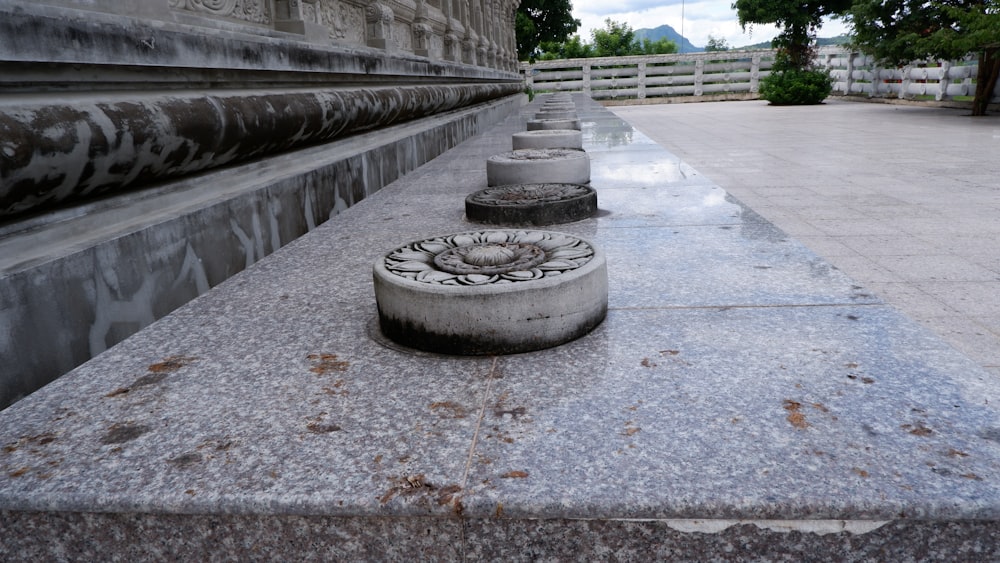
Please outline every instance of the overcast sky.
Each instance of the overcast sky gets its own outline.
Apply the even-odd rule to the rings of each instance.
[[[757,26],[744,32],[739,25],[736,13],[731,7],[733,0],[601,0],[572,0],[573,16],[581,21],[582,25],[578,32],[584,42],[591,42],[591,30],[605,27],[606,18],[629,24],[634,29],[651,29],[666,24],[670,25],[695,45],[701,47],[705,46],[709,35],[719,38],[724,38],[730,47],[739,47],[772,39],[778,32],[773,26]],[[846,27],[842,22],[834,20],[825,23],[818,34],[822,37],[832,37],[845,32]]]

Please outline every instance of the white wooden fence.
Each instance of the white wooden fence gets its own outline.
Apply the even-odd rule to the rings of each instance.
[[[700,53],[555,60],[520,64],[527,86],[536,92],[580,91],[597,100],[642,100],[654,98],[668,98],[661,101],[683,101],[758,98],[758,81],[770,73],[776,53],[772,50]],[[872,57],[837,47],[826,47],[819,50],[817,62],[829,69],[834,79],[834,94],[872,97],[950,101],[969,101],[975,92],[976,60],[917,62],[903,68],[882,68],[875,65]],[[1000,104],[1000,85],[991,101]]]

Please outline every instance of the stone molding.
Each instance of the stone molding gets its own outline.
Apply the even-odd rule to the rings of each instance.
[[[71,103],[27,100],[21,104],[0,106],[0,136],[4,158],[0,159],[0,216],[36,211],[67,202],[125,190],[129,188],[288,150],[516,94],[521,89],[518,83],[394,86],[274,92],[263,91],[149,95],[120,99],[76,100]]]
[[[311,43],[406,51],[417,56],[458,62],[512,72],[517,71],[514,13],[521,0],[419,0],[236,0],[144,0],[128,7],[123,13],[148,20],[238,30],[243,33],[266,35],[275,32],[295,35]],[[9,9],[56,7],[81,11],[81,3],[73,0],[0,0],[0,12]],[[121,3],[108,0],[94,0],[87,4],[86,12],[122,14]],[[449,34],[457,36],[464,43],[462,56],[449,55]]]

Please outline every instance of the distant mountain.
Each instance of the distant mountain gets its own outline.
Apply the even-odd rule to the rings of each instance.
[[[666,38],[678,45],[678,52],[688,53],[705,51],[703,47],[697,47],[675,30],[669,25],[665,24],[652,29],[640,29],[634,30],[635,37],[641,40],[645,38],[656,41],[662,38]]]
[[[817,46],[843,45],[850,41],[850,36],[842,34],[831,38],[817,38]],[[770,40],[767,41],[735,48],[736,49],[745,50],[764,49],[768,49],[772,48],[772,44]]]

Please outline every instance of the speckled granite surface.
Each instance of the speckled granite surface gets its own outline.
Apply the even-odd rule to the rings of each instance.
[[[1000,393],[987,374],[779,231],[696,172],[596,104],[576,98],[601,210],[595,218],[557,227],[601,245],[609,257],[609,315],[591,334],[558,348],[505,357],[448,357],[406,350],[378,336],[370,269],[376,257],[400,243],[479,227],[463,220],[463,198],[486,185],[485,159],[507,149],[541,100],[484,136],[464,143],[61,379],[0,413],[0,559],[172,558],[199,555],[208,559],[350,558],[479,560],[688,558],[702,560],[837,558],[909,560],[1000,556]]]

